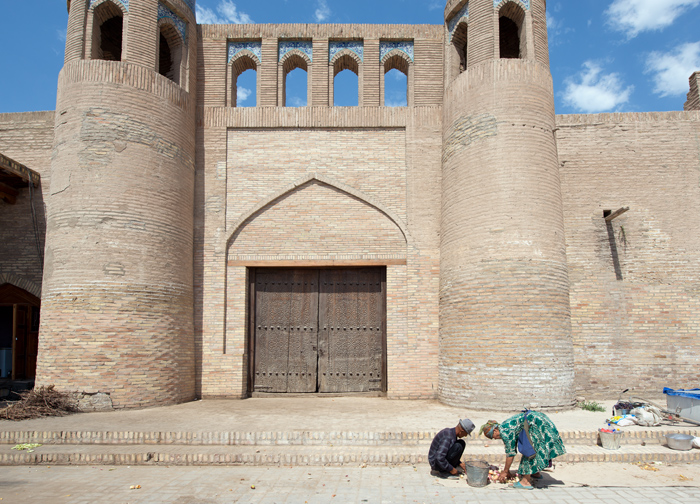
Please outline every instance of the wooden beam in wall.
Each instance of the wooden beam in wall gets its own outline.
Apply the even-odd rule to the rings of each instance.
[[[631,208],[627,207],[623,207],[608,215],[605,219],[606,222],[610,222],[621,215],[627,212]]]
[[[372,267],[402,265],[406,265],[406,259],[346,260],[332,259],[334,260],[270,260],[266,261],[244,260],[228,260],[228,266],[265,267],[290,268],[299,267]]]
[[[24,181],[26,183],[32,182],[36,188],[38,187],[40,182],[40,175],[22,164],[0,153],[0,171],[5,172],[11,176]]]

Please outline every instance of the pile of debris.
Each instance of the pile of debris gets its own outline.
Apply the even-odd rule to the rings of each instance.
[[[44,386],[28,391],[20,393],[21,399],[17,401],[9,403],[8,406],[0,411],[0,419],[17,421],[44,417],[59,416],[65,416],[80,411],[76,400],[72,395],[60,392],[55,390],[53,385],[48,386]]]

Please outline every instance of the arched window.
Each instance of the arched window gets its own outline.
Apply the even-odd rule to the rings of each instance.
[[[288,54],[283,62],[282,69],[282,86],[281,105],[295,107],[306,106],[308,103],[308,74],[307,76],[309,62],[305,59],[299,51],[293,51]]]
[[[468,33],[468,26],[466,22],[460,22],[452,34],[451,47],[452,45],[451,74],[454,78],[467,69],[467,55]]]
[[[257,70],[258,66],[257,59],[250,54],[242,54],[234,59],[231,64],[231,84],[230,107],[253,107],[257,105]]]
[[[159,28],[158,72],[162,75],[168,78],[177,84],[181,83],[182,74],[183,44],[182,38],[176,28],[171,24],[167,22],[161,22]]]
[[[360,101],[359,94],[360,87],[359,84],[360,65],[357,57],[353,57],[349,51],[344,54],[342,54],[333,61],[333,88],[332,102],[334,106],[358,106]]]
[[[96,6],[93,12],[92,43],[91,58],[112,61],[121,61],[122,57],[123,33],[123,11],[112,2],[108,0]]]
[[[383,65],[384,69],[384,75],[382,80],[381,95],[381,104],[385,106],[408,106],[410,102],[409,86],[410,64],[408,58],[398,51],[392,51],[384,61]]]
[[[514,2],[508,2],[500,9],[499,16],[499,36],[500,58],[509,59],[513,59],[524,58],[526,51],[525,34],[523,29],[525,18],[525,12],[519,5]]]

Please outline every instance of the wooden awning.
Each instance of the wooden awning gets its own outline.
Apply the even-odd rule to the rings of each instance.
[[[27,167],[0,153],[0,198],[10,204],[15,204],[20,189],[27,187],[30,182],[34,187],[38,187],[40,180],[40,175]]]

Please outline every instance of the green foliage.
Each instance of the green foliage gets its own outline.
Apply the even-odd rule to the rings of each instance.
[[[604,407],[598,403],[593,401],[584,401],[578,403],[577,406],[582,409],[593,412],[602,412],[606,411]]]

